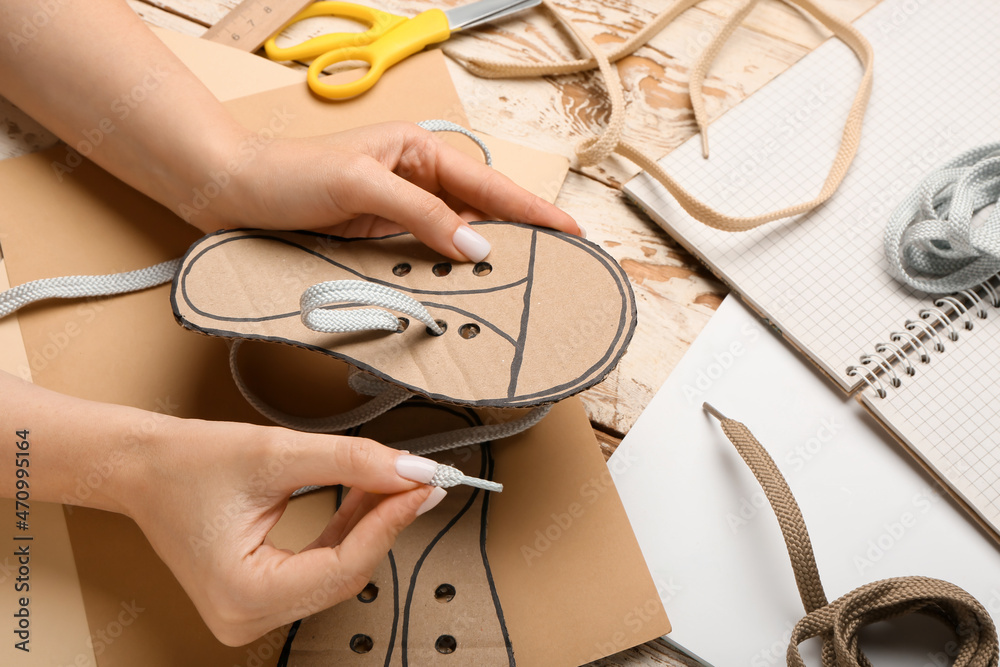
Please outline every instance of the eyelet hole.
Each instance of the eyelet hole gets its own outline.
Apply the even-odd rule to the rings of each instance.
[[[373,582],[369,582],[357,596],[357,599],[363,603],[371,603],[378,597],[379,589]]]
[[[394,266],[392,270],[393,274],[399,277],[406,276],[410,272],[412,267],[409,263],[401,263]]]
[[[450,602],[456,596],[456,590],[454,586],[450,584],[440,584],[434,592],[434,597],[438,602],[445,603]]]
[[[352,651],[359,654],[365,654],[371,651],[374,646],[373,640],[369,636],[362,634],[355,634],[350,640],[349,644]]]
[[[427,326],[425,329],[428,335],[434,336],[438,336],[442,335],[447,329],[447,324],[445,320],[436,319],[435,321],[441,329],[441,333],[436,333]]]
[[[488,275],[492,272],[493,268],[488,262],[479,262],[474,265],[473,269],[473,273],[475,276],[480,277]]]
[[[401,333],[407,330],[410,322],[408,318],[402,317],[398,317],[398,327],[397,333]]]
[[[444,262],[436,264],[432,267],[432,271],[435,276],[441,277],[446,276],[450,273],[452,269],[452,265],[447,262]]]
[[[459,329],[459,335],[465,339],[471,339],[476,337],[480,333],[481,329],[477,324],[472,323],[468,323],[462,325]]]
[[[435,642],[435,648],[439,653],[446,654],[454,653],[457,647],[457,642],[453,636],[449,635],[440,635]]]

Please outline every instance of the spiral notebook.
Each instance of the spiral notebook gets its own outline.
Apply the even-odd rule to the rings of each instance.
[[[884,257],[882,238],[889,212],[931,168],[970,147],[997,140],[1000,79],[986,73],[1000,71],[1000,13],[992,0],[968,0],[958,5],[941,0],[885,0],[854,23],[871,42],[875,52],[874,85],[858,153],[840,189],[829,202],[808,214],[735,235],[708,228],[686,214],[660,184],[642,173],[625,186],[626,193],[706,264],[768,322],[847,392],[859,392],[861,401],[1000,541],[1000,433],[991,423],[1000,403],[1000,385],[993,380],[1000,365],[1000,303],[994,303],[998,283],[941,302],[894,281]],[[739,215],[763,212],[810,199],[819,191],[838,147],[841,129],[863,71],[852,52],[838,40],[829,40],[711,126],[711,158],[703,160],[697,136],[660,160],[695,196],[723,211]]]

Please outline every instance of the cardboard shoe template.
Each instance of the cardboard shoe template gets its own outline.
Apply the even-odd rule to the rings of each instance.
[[[185,328],[222,337],[286,343],[328,354],[410,391],[441,401],[484,407],[523,407],[558,401],[597,383],[616,365],[635,329],[636,303],[626,275],[611,257],[596,244],[551,230],[512,223],[482,222],[472,224],[494,247],[486,262],[454,264],[407,233],[378,239],[346,239],[308,232],[224,231],[205,237],[189,249],[172,288],[174,315]],[[434,336],[426,327],[402,318],[400,332],[374,331],[330,334],[310,330],[301,317],[299,298],[308,287],[335,280],[357,280],[394,289],[422,303],[445,332]],[[330,309],[351,304],[330,304]]]
[[[318,667],[329,665],[448,665],[459,657],[485,665],[515,665],[514,650],[486,550],[490,493],[466,486],[452,488],[440,506],[422,516],[401,535],[364,590],[358,596],[294,624],[288,634],[279,666]],[[407,437],[416,431],[464,428],[480,424],[478,416],[471,409],[416,399],[351,432],[357,435],[389,441]],[[494,467],[491,443],[441,453],[434,458],[481,478],[492,478]]]

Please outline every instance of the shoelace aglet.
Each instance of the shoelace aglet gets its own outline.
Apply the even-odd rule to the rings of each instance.
[[[703,404],[703,409],[708,413],[720,421],[720,422],[728,419],[718,411],[715,407],[705,401]]]
[[[500,493],[503,489],[503,485],[493,481],[467,476],[458,469],[446,464],[438,464],[437,468],[432,479],[428,483],[433,486],[444,488],[448,488],[462,484],[485,490]]]
[[[701,143],[702,147],[703,158],[708,160],[709,156],[709,142],[708,137],[707,126],[700,128]]]

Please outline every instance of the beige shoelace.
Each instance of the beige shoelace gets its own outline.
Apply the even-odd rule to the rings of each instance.
[[[867,39],[851,25],[829,14],[809,0],[783,0],[787,4],[801,9],[814,17],[854,51],[865,69],[842,133],[840,146],[822,188],[814,199],[767,213],[743,217],[723,213],[700,201],[688,192],[653,159],[638,148],[622,140],[625,123],[625,102],[617,69],[610,64],[631,54],[686,10],[696,4],[699,0],[680,0],[659,15],[639,32],[612,50],[604,51],[559,12],[550,0],[543,0],[543,5],[571,31],[591,56],[571,61],[521,64],[462,56],[452,45],[443,50],[474,75],[486,78],[533,77],[573,73],[598,68],[604,77],[611,105],[610,119],[604,132],[581,143],[576,149],[580,166],[593,166],[614,152],[625,157],[657,179],[689,214],[710,227],[732,232],[749,230],[765,223],[807,212],[829,199],[842,182],[858,148],[864,116],[871,90],[873,74],[873,51]],[[707,117],[702,88],[708,69],[726,41],[759,0],[746,0],[729,18],[698,60],[690,75],[690,95],[697,125],[701,134],[704,155],[708,155]]]
[[[957,638],[955,667],[997,667],[1000,648],[995,627],[986,609],[967,592],[951,583],[933,578],[913,576],[880,580],[860,587],[832,602],[828,602],[820,578],[810,538],[799,507],[774,461],[745,425],[722,415],[706,403],[703,408],[720,421],[723,431],[756,477],[777,517],[790,559],[800,596],[807,614],[794,626],[786,657],[789,667],[805,667],[797,646],[809,638],[820,637],[822,641],[822,663],[824,667],[872,667],[860,647],[860,630],[868,625],[914,613],[927,614],[954,628]]]

